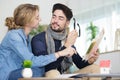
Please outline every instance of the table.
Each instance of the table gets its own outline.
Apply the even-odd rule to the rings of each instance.
[[[41,78],[37,77],[39,78],[21,78],[17,80],[74,80],[74,78]]]
[[[105,78],[105,80],[112,80],[110,79],[115,78],[120,79],[120,73],[112,74],[113,73],[109,74],[78,74],[70,77],[73,78],[77,78],[90,77],[98,77]]]
[[[63,74],[58,78],[48,78],[42,77],[38,78],[40,77],[36,78],[21,78],[17,80],[84,80],[82,78],[86,77],[90,78],[88,77],[100,77],[105,79],[106,80],[111,80],[113,78],[117,78],[117,80],[119,79],[120,80],[120,74],[119,73],[117,74]]]

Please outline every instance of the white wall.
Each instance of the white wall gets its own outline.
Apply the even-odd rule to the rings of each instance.
[[[115,3],[120,1],[120,0],[69,0],[68,2],[68,6],[70,6],[73,11],[75,15],[86,12],[86,11],[90,11],[90,10],[99,8],[103,6]]]
[[[9,0],[11,1],[5,0],[1,0],[0,3],[0,34],[1,32],[0,37],[0,42],[1,42],[7,31],[7,27],[3,24],[5,24],[5,19],[6,17],[10,17],[13,16],[14,9],[19,5],[25,3],[30,3],[39,5],[40,9],[40,16],[42,20],[40,23],[43,24],[49,24],[50,19],[51,15],[51,11],[53,4],[58,2],[63,3],[67,4],[66,3],[67,0]]]

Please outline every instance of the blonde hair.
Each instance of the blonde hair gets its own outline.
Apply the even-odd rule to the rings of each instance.
[[[14,21],[14,18],[12,17],[7,17],[5,21],[5,25],[8,26],[8,30],[16,29],[20,27],[21,26],[17,26]]]
[[[39,12],[39,8],[38,5],[26,4],[22,4],[18,6],[14,11],[14,17],[8,17],[7,16],[5,25],[9,27],[8,28],[9,30],[14,29],[23,28],[23,26],[24,26],[28,23],[32,22],[35,14],[38,9]]]

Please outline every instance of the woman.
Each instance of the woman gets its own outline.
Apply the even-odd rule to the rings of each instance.
[[[37,5],[27,4],[21,4],[15,9],[14,13],[14,17],[10,17],[6,18],[6,24],[9,28],[9,30],[8,32],[1,43],[0,48],[0,80],[8,80],[8,78],[13,80],[17,80],[17,78],[21,77],[22,64],[24,60],[31,60],[33,64],[32,66],[33,68],[33,76],[43,76],[44,74],[44,66],[54,61],[58,58],[62,56],[70,56],[74,54],[75,52],[75,50],[74,49],[70,47],[61,51],[52,54],[41,56],[35,56],[32,54],[29,34],[31,31],[33,29],[38,27],[40,19],[39,16],[39,9]],[[36,67],[40,67],[41,68],[36,68]],[[18,72],[15,71],[18,70]]]

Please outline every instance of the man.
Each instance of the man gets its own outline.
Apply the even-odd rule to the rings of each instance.
[[[70,21],[73,16],[73,14],[71,10],[66,6],[62,4],[58,3],[53,6],[51,22],[46,31],[39,34],[33,37],[32,42],[32,48],[34,55],[38,56],[41,55],[47,55],[51,53],[59,51],[66,48],[67,47],[71,46],[75,48],[74,44],[76,39],[78,35],[76,31],[76,30],[71,31],[68,35],[67,28],[68,24],[69,26]],[[88,73],[99,73],[99,66],[94,65],[90,65],[93,64],[95,62],[98,57],[98,54],[95,50],[92,55],[92,57],[89,57],[89,59],[87,61],[82,59],[79,55],[80,54],[76,53],[71,56],[68,55],[68,57],[61,57],[57,59],[57,61],[51,63],[45,66],[46,75],[44,76],[50,77],[54,77],[67,71],[67,70],[71,65],[71,63],[74,63],[80,70],[77,72]],[[53,74],[55,75],[52,75]]]

